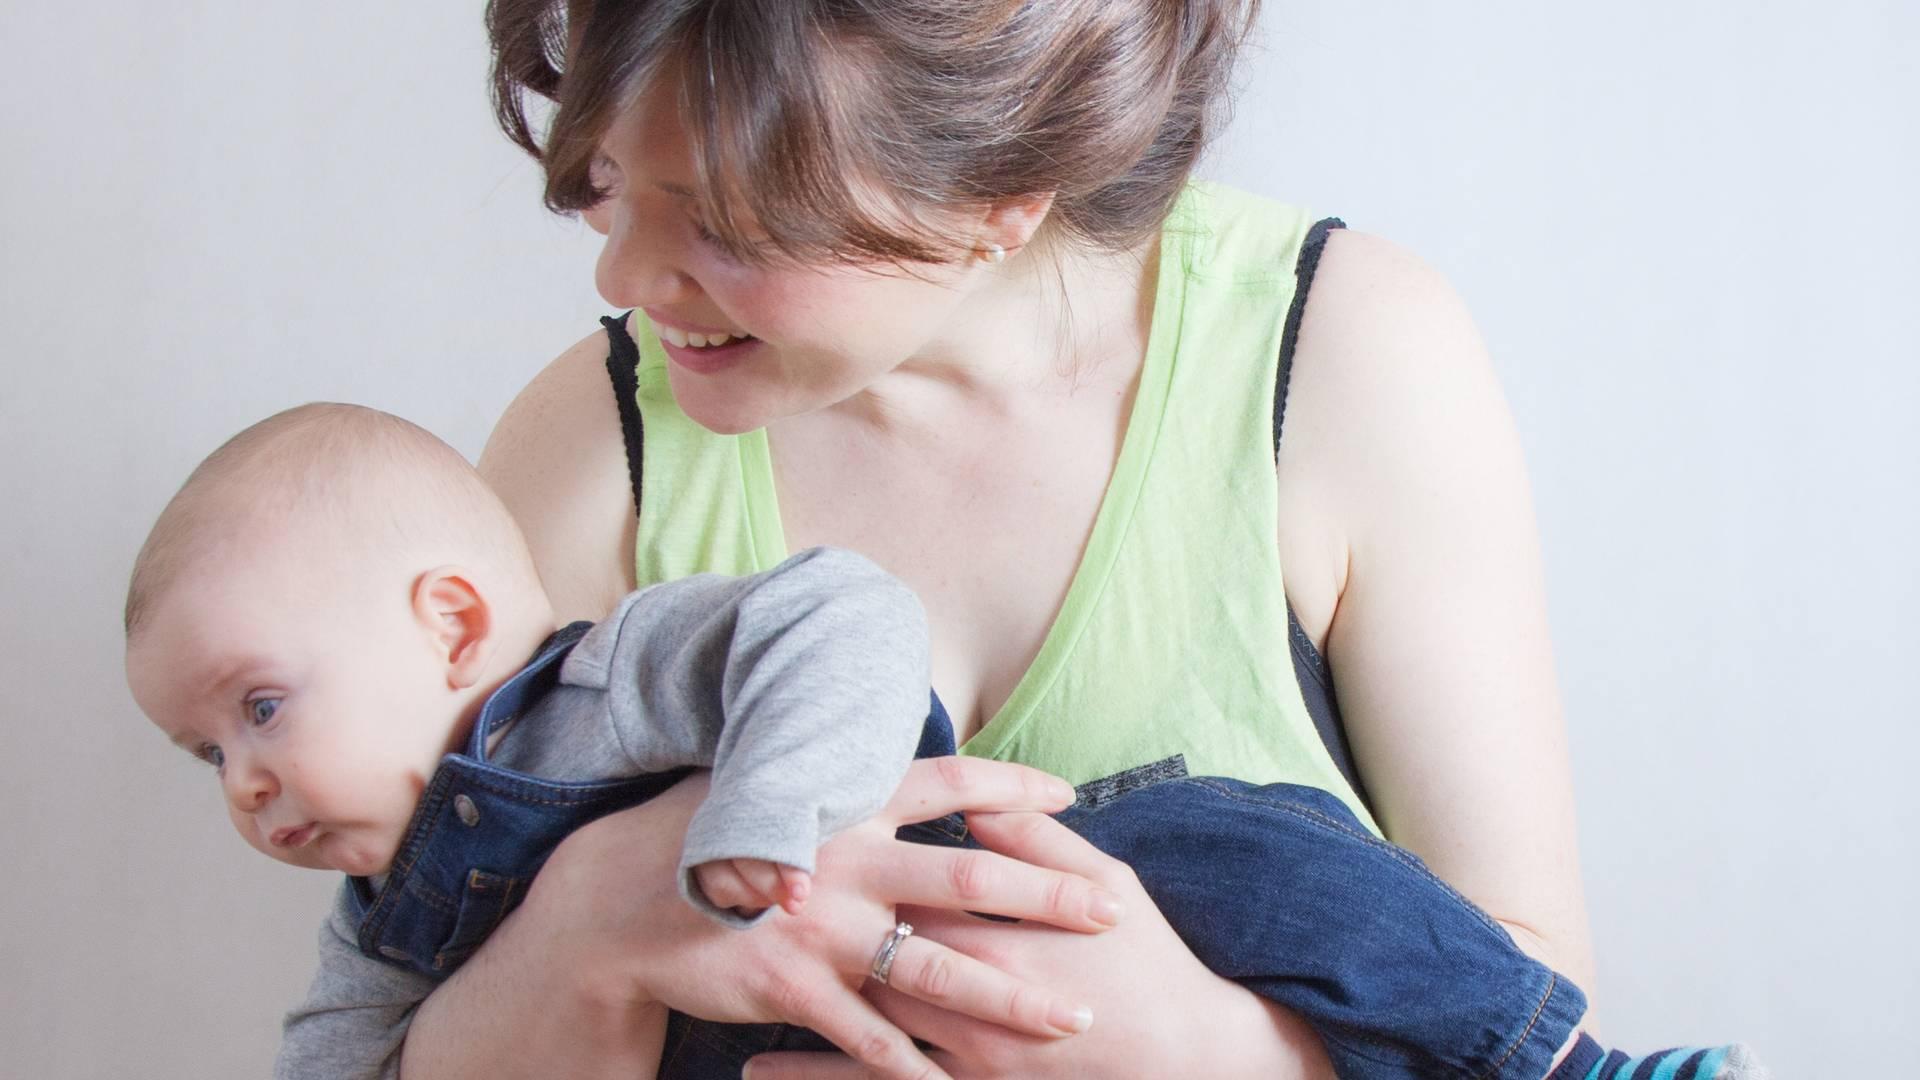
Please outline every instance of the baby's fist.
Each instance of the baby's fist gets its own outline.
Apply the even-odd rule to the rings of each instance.
[[[719,908],[732,910],[744,917],[750,917],[771,906],[778,905],[789,914],[798,914],[810,891],[810,875],[805,871],[786,865],[758,859],[731,859],[698,864],[692,871],[695,883],[708,902]]]

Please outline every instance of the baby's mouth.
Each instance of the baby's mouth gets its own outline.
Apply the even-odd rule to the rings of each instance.
[[[282,827],[273,831],[269,838],[272,845],[279,848],[297,848],[311,841],[318,832],[315,823],[310,822],[297,827]]]

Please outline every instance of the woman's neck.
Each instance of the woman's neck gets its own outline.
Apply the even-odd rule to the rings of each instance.
[[[1062,248],[1026,251],[998,267],[984,267],[943,331],[916,355],[831,411],[878,436],[949,427],[958,419],[1010,416],[1040,403],[1087,389],[1131,386],[1144,358],[1157,283],[1158,237],[1137,250],[1115,253]]]

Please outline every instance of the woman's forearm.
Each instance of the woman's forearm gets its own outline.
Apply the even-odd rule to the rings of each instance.
[[[1192,1041],[1194,1069],[1191,1075],[1218,1077],[1223,1080],[1289,1078],[1293,1080],[1334,1080],[1335,1074],[1320,1037],[1298,1015],[1233,983],[1231,991],[1211,1012],[1203,1028]]]

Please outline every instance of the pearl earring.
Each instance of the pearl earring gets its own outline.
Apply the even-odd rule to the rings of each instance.
[[[998,244],[989,244],[977,254],[983,263],[996,264],[1003,262],[1007,255],[1006,249]]]

